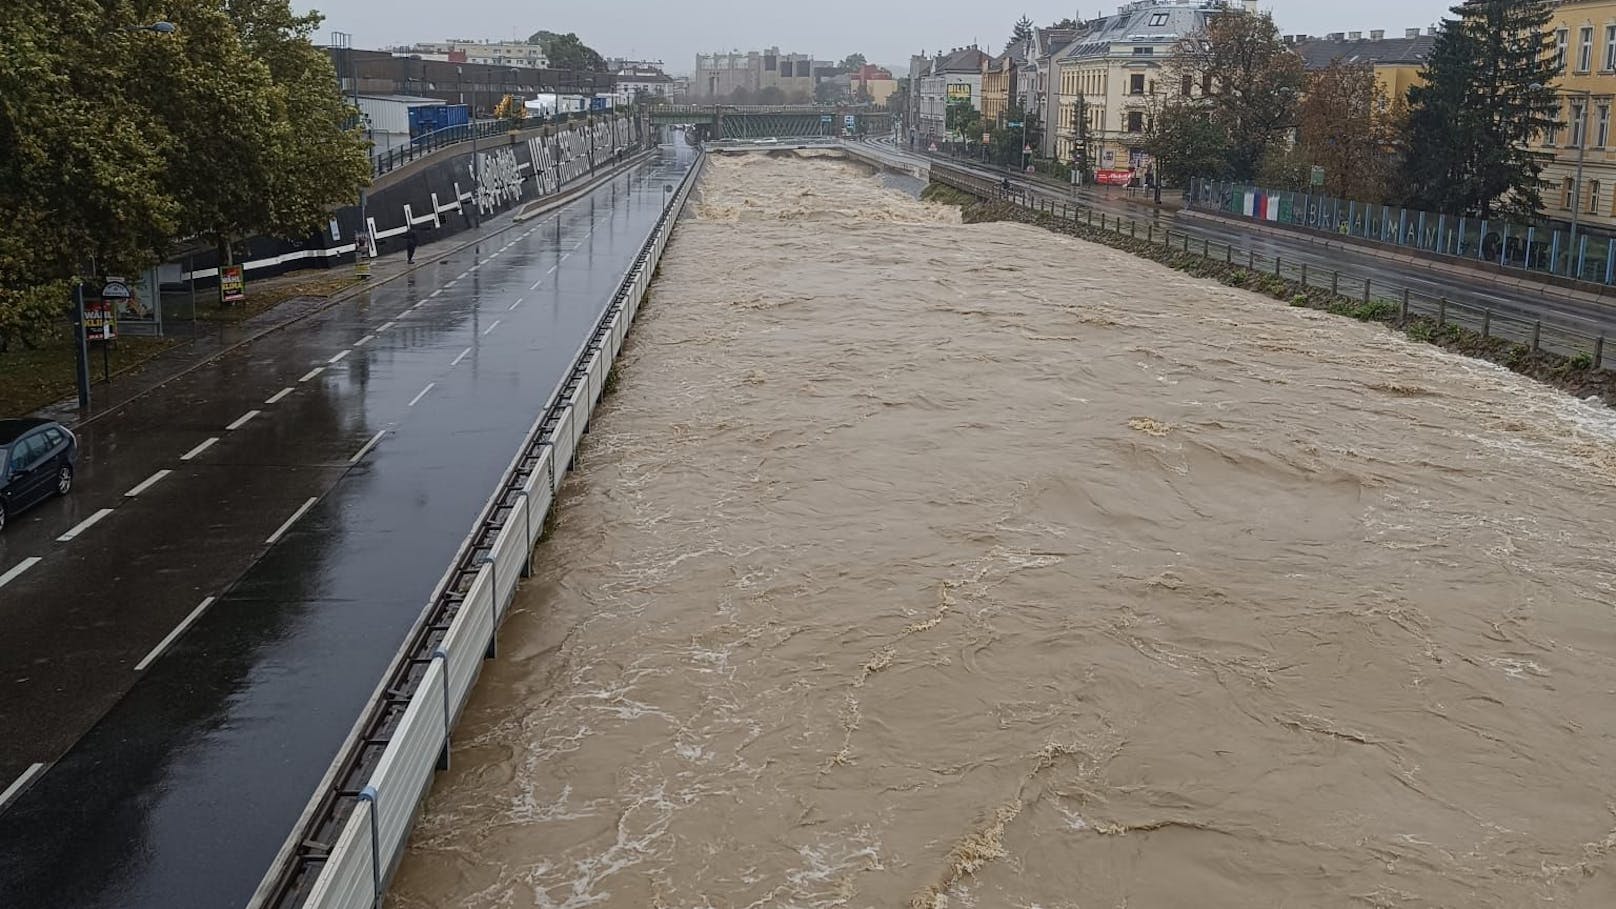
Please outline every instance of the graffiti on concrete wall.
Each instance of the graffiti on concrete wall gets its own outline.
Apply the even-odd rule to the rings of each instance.
[[[479,212],[486,215],[522,198],[525,179],[522,175],[513,147],[503,147],[490,152],[478,152],[477,161],[471,168],[475,187],[474,194]]]

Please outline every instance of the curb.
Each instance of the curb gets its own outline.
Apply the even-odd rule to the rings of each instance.
[[[525,221],[570,203],[654,155],[656,150],[648,150],[641,155],[603,173],[593,180],[574,189],[566,196],[559,195],[548,201],[546,206],[522,219],[513,216],[511,223],[453,247],[442,250],[388,277],[365,281],[325,298],[325,302],[305,312],[245,337],[105,410],[65,424],[76,429],[118,412],[134,402],[243,347],[328,310],[372,289],[383,286],[519,226]],[[113,375],[122,375],[144,368],[154,357],[119,371]],[[195,339],[168,349],[162,353],[180,350],[193,343]],[[48,409],[55,405],[47,405],[39,410]]]

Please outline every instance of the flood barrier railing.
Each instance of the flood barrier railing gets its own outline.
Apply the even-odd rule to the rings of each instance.
[[[1319,193],[1267,189],[1248,185],[1195,179],[1185,197],[1187,207],[1247,220],[1417,251],[1430,256],[1484,263],[1509,271],[1570,279],[1607,286],[1616,285],[1616,235],[1586,225],[1573,234],[1568,225],[1519,223],[1502,217],[1488,218],[1454,215],[1332,197]]]
[[[674,227],[706,160],[701,155],[665,205],[663,213],[594,329],[575,355],[571,372],[549,400],[435,594],[430,608],[402,651],[288,844],[250,905],[318,909],[360,909],[379,905],[435,771],[449,766],[451,733],[486,660],[496,655],[498,629],[513,600],[520,579],[531,573],[531,555],[561,484]]]
[[[931,179],[984,199],[1000,199],[1063,220],[1160,245],[1243,268],[1249,272],[1279,277],[1308,287],[1323,289],[1389,314],[1395,313],[1400,326],[1421,317],[1433,320],[1439,329],[1451,326],[1471,330],[1486,338],[1497,338],[1520,345],[1534,353],[1543,351],[1584,360],[1593,369],[1608,369],[1605,333],[1590,325],[1580,325],[1568,319],[1526,317],[1518,312],[1424,294],[1398,282],[1285,260],[1282,254],[1262,255],[1231,242],[1221,242],[1158,226],[1155,222],[1137,220],[1051,196],[1028,194],[1024,187],[1014,187],[1007,195],[1002,183],[946,165],[933,164]]]

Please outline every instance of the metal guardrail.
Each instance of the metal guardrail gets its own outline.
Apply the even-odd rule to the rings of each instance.
[[[554,497],[565,475],[678,217],[706,161],[699,156],[623,279],[613,299],[574,358],[572,371],[548,402],[436,594],[434,601],[361,722],[359,735],[334,766],[330,786],[316,795],[290,856],[274,874],[259,905],[284,909],[370,909],[379,903],[435,769],[447,768],[452,730],[486,660],[496,654],[498,629],[522,578],[531,572],[531,555]]]
[[[1005,194],[1002,184],[937,162],[930,171],[933,180],[985,199],[1001,199],[1057,218],[1204,257],[1209,260],[1245,267],[1248,272],[1276,276],[1308,287],[1328,290],[1365,307],[1375,307],[1404,327],[1417,318],[1431,319],[1437,332],[1451,325],[1519,345],[1534,353],[1544,351],[1572,358],[1584,357],[1593,369],[1606,369],[1612,365],[1605,360],[1606,335],[1602,332],[1553,318],[1525,318],[1515,313],[1421,293],[1397,282],[1285,261],[1282,255],[1265,256],[1233,244],[1157,227],[1155,223],[1112,214],[1095,208],[1045,196],[1029,195],[1020,186]]]

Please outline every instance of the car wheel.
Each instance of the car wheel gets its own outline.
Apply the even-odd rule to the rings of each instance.
[[[73,468],[69,465],[62,465],[58,471],[56,485],[56,493],[60,496],[66,496],[71,490],[73,482],[74,476]]]
[[[3,501],[0,501],[0,532],[3,532],[5,528],[7,519],[7,513],[5,505]]]

